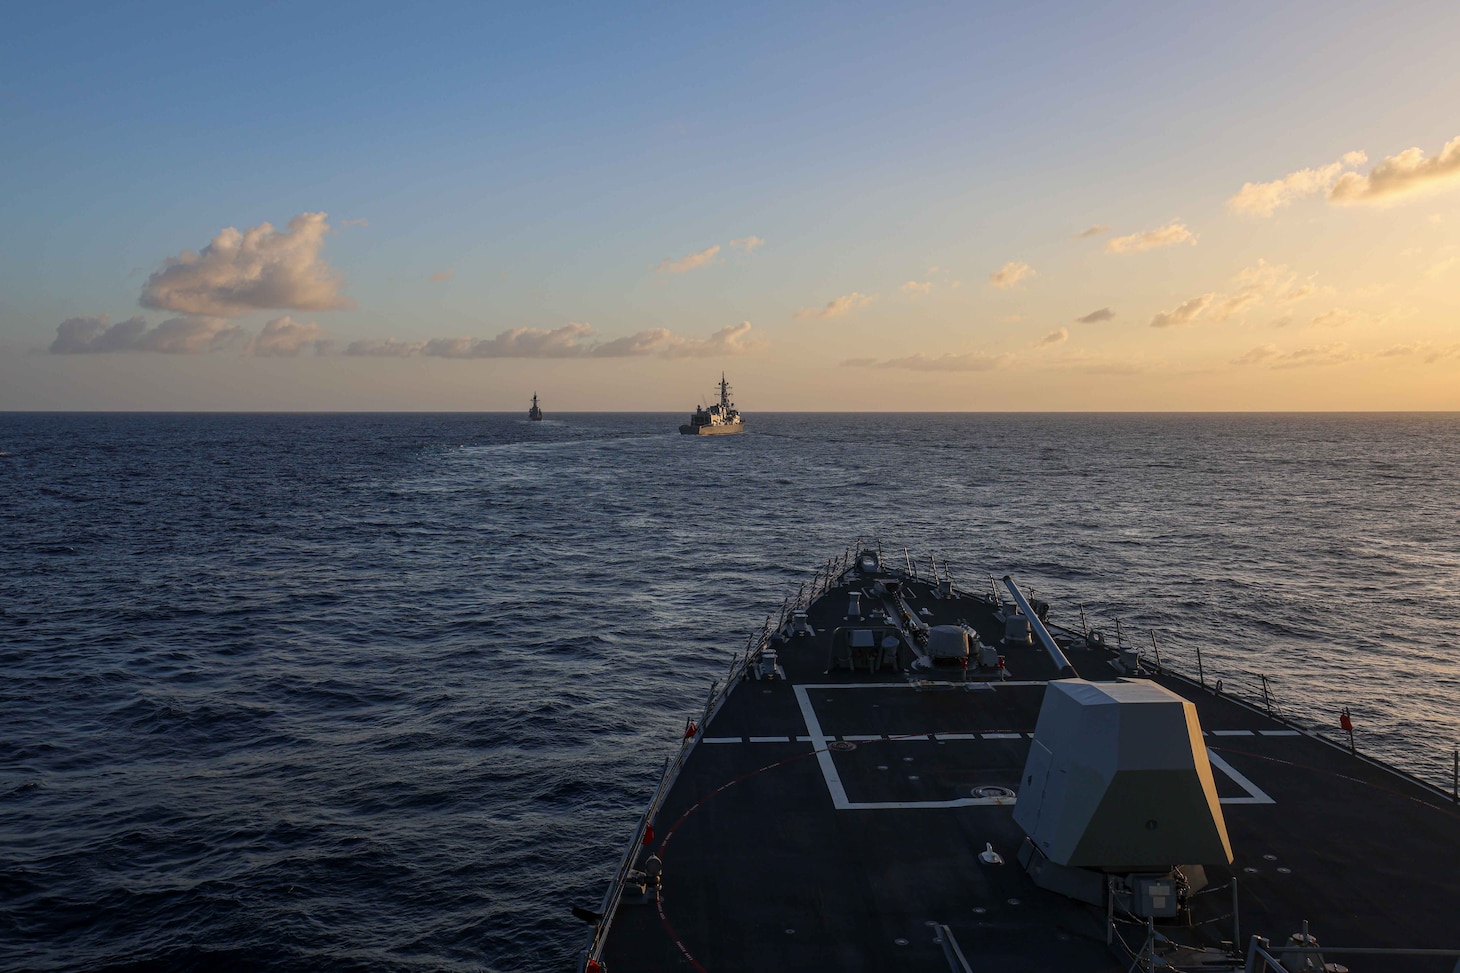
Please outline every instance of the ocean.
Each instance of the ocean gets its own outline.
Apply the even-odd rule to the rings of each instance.
[[[597,903],[679,732],[750,635],[813,571],[861,537],[893,560],[938,558],[960,586],[980,589],[1007,573],[1052,605],[1051,621],[1115,632],[1195,675],[1197,648],[1206,680],[1256,699],[1264,676],[1279,713],[1337,736],[1338,710],[1351,709],[1359,748],[1447,789],[1460,732],[1460,414],[1254,415],[750,414],[742,437],[680,437],[681,415],[567,414],[534,424],[517,415],[231,415],[3,414],[0,433],[0,970],[569,970],[589,931],[568,910]]]

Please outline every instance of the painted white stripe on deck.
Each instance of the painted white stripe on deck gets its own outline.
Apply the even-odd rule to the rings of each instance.
[[[700,742],[707,744],[718,744],[739,743],[743,742],[743,737],[702,737]]]
[[[1013,798],[963,798],[945,801],[853,803],[848,802],[837,806],[837,810],[876,810],[965,807],[978,806],[1013,806],[1017,801]]]
[[[827,748],[828,739],[823,732],[807,693],[807,689],[845,688],[838,686],[792,686],[810,736],[810,741],[815,747],[818,764],[823,774],[835,810],[871,810],[1012,805],[1016,801],[1008,798],[963,798],[945,801],[853,803],[849,801],[835,766],[832,754]]]
[[[923,688],[911,683],[884,683],[863,684],[847,683],[825,684],[807,684],[795,686],[796,689],[813,690],[875,689],[888,690],[902,688],[916,689]],[[1048,686],[1048,680],[1023,680],[989,681],[979,680],[966,683],[949,683],[941,684],[955,689],[961,686],[987,685],[994,688]]]
[[[984,733],[980,736],[985,740],[1023,739],[1023,733],[1011,733],[999,732],[997,733]]]
[[[942,741],[971,740],[978,739],[978,734],[972,733],[939,733],[935,735],[937,740]]]
[[[1285,729],[1283,730],[1261,730],[1257,732],[1263,736],[1276,737],[1283,737],[1300,736],[1301,732],[1297,730]]]
[[[869,735],[843,735],[842,739],[849,742],[866,742],[881,741],[884,739],[883,735],[877,734]]]
[[[776,743],[791,742],[790,736],[750,736],[748,742],[755,743]]]
[[[1246,729],[1231,729],[1227,730],[1212,730],[1211,734],[1215,736],[1249,736],[1253,735],[1253,731]]]
[[[810,737],[816,753],[817,761],[827,785],[835,809],[846,809],[849,804],[844,787],[836,770],[832,755],[826,748],[827,739],[823,733],[808,695],[808,687],[796,685],[793,689]]]
[[[1231,805],[1276,804],[1274,800],[1217,754],[1208,751],[1208,757],[1211,764],[1223,772],[1235,783],[1246,791],[1248,796],[1244,797],[1224,797],[1219,799],[1220,804]]]

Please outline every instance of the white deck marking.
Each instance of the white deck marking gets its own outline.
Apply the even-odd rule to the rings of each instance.
[[[1246,791],[1248,796],[1244,797],[1224,797],[1219,799],[1219,804],[1230,805],[1243,805],[1276,804],[1275,800],[1269,796],[1217,754],[1208,751],[1208,757],[1211,764],[1223,772],[1235,783]]]
[[[702,737],[700,742],[707,744],[718,744],[739,743],[743,742],[743,737]]]
[[[878,734],[872,734],[868,735],[843,735],[842,739],[849,742],[865,742],[882,741],[885,736]]]
[[[830,739],[825,736],[808,695],[808,690],[819,690],[849,688],[892,688],[885,684],[863,684],[859,685],[826,685],[792,686],[816,752],[817,760],[836,810],[870,810],[1014,805],[1014,798],[961,798],[944,801],[901,802],[850,802],[835,766],[833,755],[826,747]],[[1029,685],[1044,685],[1040,682]]]
[[[750,736],[748,742],[755,743],[778,743],[791,742],[791,737],[787,736]]]
[[[1281,730],[1259,730],[1258,733],[1264,736],[1278,737],[1301,736],[1301,731],[1289,729]]]
[[[810,684],[792,686],[810,736],[796,738],[796,742],[812,743],[834,807],[838,810],[870,810],[1013,805],[1017,798],[962,798],[944,801],[878,802],[853,802],[849,800],[827,745],[837,738],[825,736],[808,694],[810,690],[873,689],[920,688],[911,684],[874,683],[870,684]],[[1276,804],[1275,800],[1219,756],[1208,751],[1209,762],[1245,791],[1246,797],[1219,798],[1220,804],[1231,805]],[[1010,739],[1034,738],[1032,733],[939,733],[930,735],[918,735],[893,739],[939,740]],[[993,687],[1046,686],[1047,680],[992,682]],[[1204,730],[1202,735],[1227,736],[1252,736],[1252,730]],[[840,738],[850,742],[872,742],[887,739],[881,735],[845,735]],[[1257,731],[1270,736],[1298,736],[1299,730]],[[740,742],[739,738],[704,738],[703,742]],[[772,739],[776,742],[787,742],[789,738],[750,738],[752,742]]]
[[[904,688],[918,689],[924,688],[911,683],[890,683],[885,682],[865,684],[846,683],[828,684],[813,684],[797,685],[797,689],[816,690],[877,689],[885,690]],[[957,689],[961,686],[966,686],[971,691],[976,691],[975,687],[984,686],[993,688],[1047,686],[1048,680],[1009,680],[1005,681],[971,680],[965,683],[939,683],[940,688]]]
[[[793,688],[817,757],[818,764],[822,772],[835,808],[844,809],[850,805],[830,753],[827,749],[828,740],[823,733],[807,693],[807,687],[797,685]]]

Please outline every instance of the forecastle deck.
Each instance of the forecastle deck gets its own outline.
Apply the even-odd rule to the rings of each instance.
[[[775,643],[780,671],[771,679],[749,665],[704,727],[696,727],[635,864],[656,853],[664,865],[659,901],[620,905],[584,957],[609,970],[927,970],[1071,971],[1128,969],[1146,938],[1146,928],[1036,887],[1016,860],[1024,835],[1011,814],[1047,681],[1057,675],[1050,655],[1033,643],[1003,647],[1004,670],[917,672],[906,643],[890,659],[833,648],[834,633],[854,622],[846,616],[853,593],[868,598],[870,579],[850,572],[807,608],[806,622],[816,632]],[[1451,920],[1460,904],[1460,814],[1446,795],[1166,672],[1146,676],[1196,703],[1235,856],[1233,865],[1207,864],[1208,888],[1192,908],[1195,925],[1160,930],[1179,942],[1218,947],[1258,932],[1280,944],[1306,920],[1325,946],[1443,948],[1460,945]],[[941,599],[932,585],[902,578],[908,604],[925,624],[969,623],[989,645],[998,645],[1005,629],[991,597],[958,592]],[[1113,652],[1066,633],[1058,640],[1082,679],[1117,679]],[[1414,957],[1364,956],[1347,964],[1366,971],[1430,969]],[[978,857],[990,844],[1006,863],[987,864]],[[1450,969],[1453,960],[1427,960],[1436,969]]]

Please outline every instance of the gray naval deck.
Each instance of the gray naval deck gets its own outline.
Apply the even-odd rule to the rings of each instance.
[[[854,573],[809,606],[807,621],[816,631],[777,644],[783,678],[739,680],[692,743],[638,859],[657,853],[664,866],[660,897],[618,907],[596,957],[607,971],[1044,971],[1127,970],[1146,939],[1146,927],[1117,921],[1109,944],[1106,911],[1036,887],[1017,860],[1025,835],[1011,813],[1048,680],[1057,676],[1052,658],[1037,644],[1001,647],[1005,668],[938,673],[909,672],[913,656],[904,644],[894,659],[832,650],[834,632],[856,624],[846,617],[850,596],[869,584]],[[1460,814],[1446,795],[1169,673],[1148,677],[1196,703],[1236,861],[1206,865],[1208,889],[1193,899],[1193,925],[1157,929],[1179,942],[1215,947],[1259,933],[1281,944],[1307,920],[1324,946],[1446,949],[1460,946]],[[998,645],[1004,629],[989,596],[940,598],[931,586],[903,579],[910,607],[928,624],[969,623],[987,645]],[[1065,654],[1084,680],[1114,680],[1113,651],[1064,636]],[[1455,958],[1328,955],[1355,970],[1451,970]],[[990,844],[1004,864],[979,859]],[[1240,928],[1232,921],[1234,876]]]

